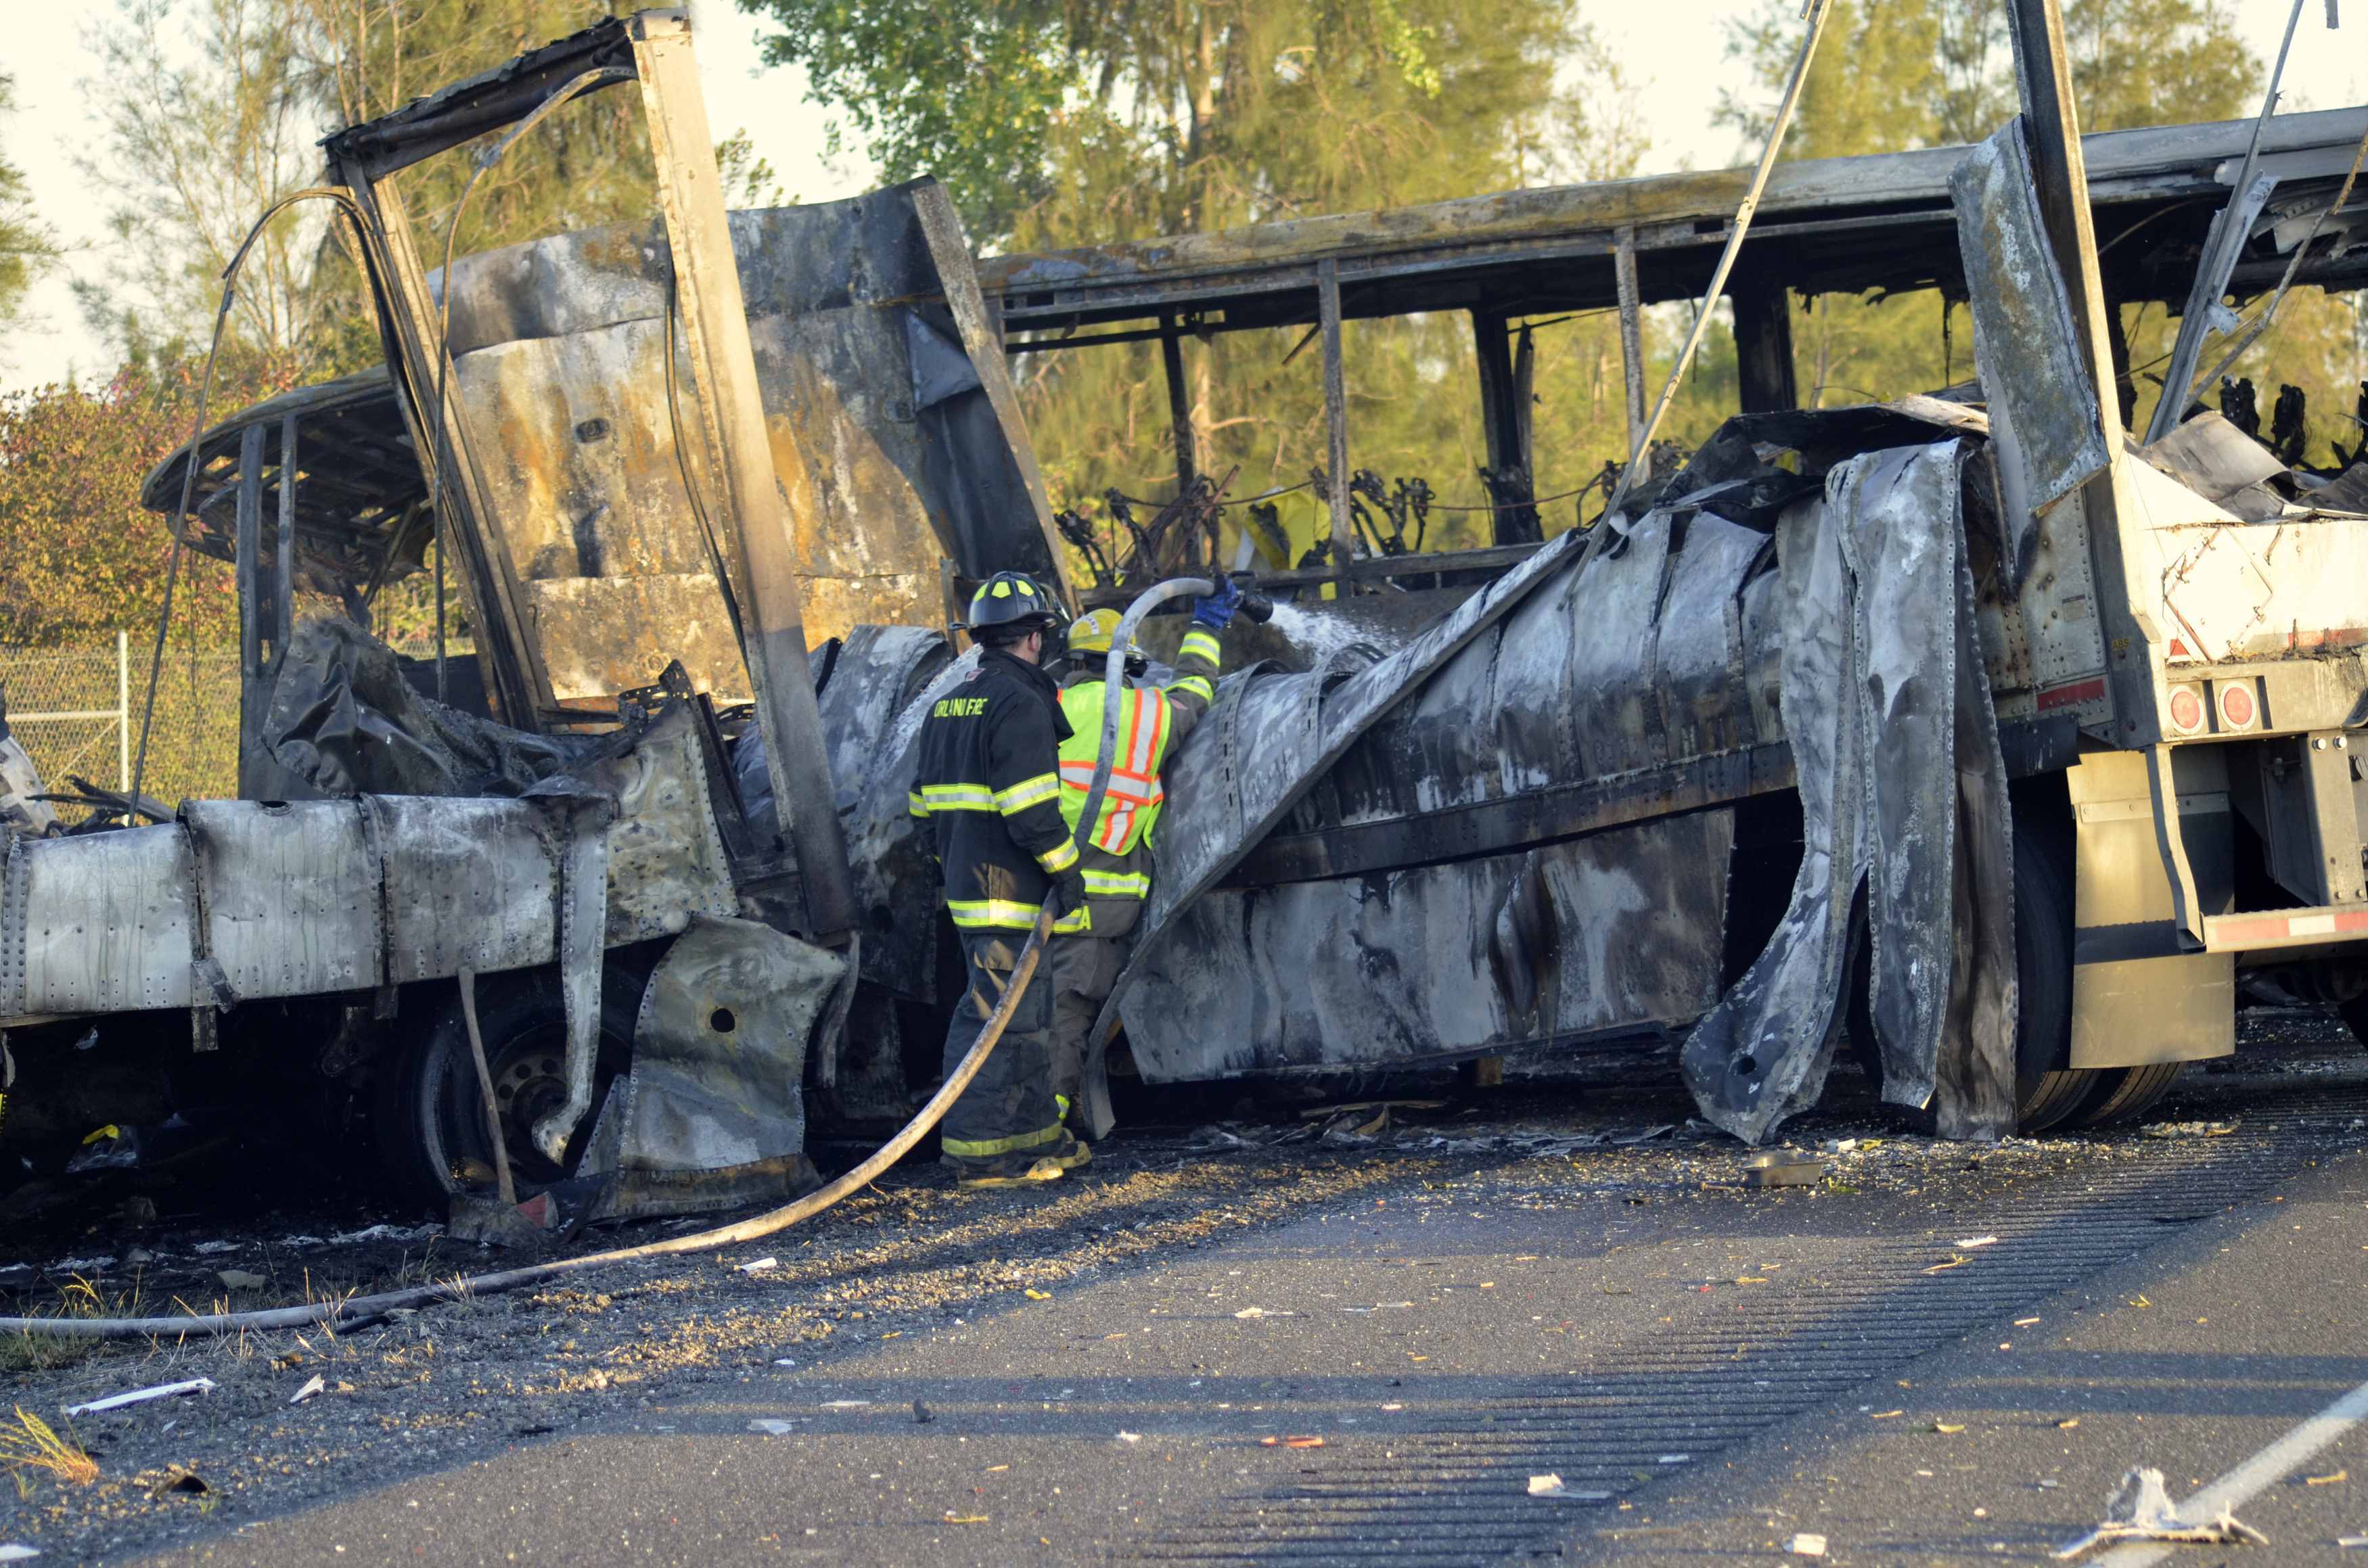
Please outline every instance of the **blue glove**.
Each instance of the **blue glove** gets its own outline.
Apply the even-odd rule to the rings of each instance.
[[[1245,597],[1240,586],[1230,578],[1218,577],[1216,594],[1195,599],[1192,621],[1221,632],[1226,629]]]

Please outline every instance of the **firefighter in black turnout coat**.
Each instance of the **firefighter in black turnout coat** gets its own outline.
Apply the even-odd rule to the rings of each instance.
[[[1064,619],[1051,593],[1023,574],[1004,571],[981,585],[971,604],[968,629],[978,648],[976,666],[932,706],[920,732],[917,778],[907,801],[911,813],[933,825],[946,902],[963,947],[969,985],[950,1023],[942,1063],[951,1077],[1000,1001],[1030,929],[1048,902],[1055,908],[1057,931],[1084,930],[1087,917],[1080,854],[1060,811],[1059,744],[1070,734],[1054,684],[1039,663]],[[1090,1159],[1089,1150],[1065,1131],[1051,1080],[1050,1049],[1055,989],[1041,966],[992,1054],[941,1122],[941,1151],[966,1187],[1016,1187],[1051,1181]]]

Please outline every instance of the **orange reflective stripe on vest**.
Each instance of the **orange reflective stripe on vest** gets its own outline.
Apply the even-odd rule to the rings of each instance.
[[[1168,738],[1170,716],[1166,696],[1156,688],[1125,688],[1122,699],[1111,774],[1090,842],[1111,855],[1127,855],[1151,828],[1165,800],[1159,774]],[[1101,682],[1087,682],[1063,690],[1060,699],[1074,733],[1062,746],[1059,767],[1063,816],[1075,831],[1096,770],[1104,717],[1104,687]]]

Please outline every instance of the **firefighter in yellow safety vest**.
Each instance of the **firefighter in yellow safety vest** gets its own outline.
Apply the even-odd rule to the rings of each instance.
[[[1178,676],[1163,687],[1136,685],[1148,663],[1133,646],[1128,650],[1112,768],[1106,795],[1081,859],[1088,918],[1083,930],[1055,934],[1049,953],[1054,994],[1051,1058],[1053,1088],[1064,1113],[1077,1101],[1090,1027],[1115,983],[1126,942],[1134,930],[1151,887],[1151,841],[1165,797],[1160,768],[1210,706],[1220,665],[1220,637],[1244,597],[1237,585],[1221,578],[1218,594],[1197,600],[1177,659]],[[1071,733],[1059,745],[1060,808],[1073,835],[1078,827],[1096,767],[1110,694],[1105,687],[1106,661],[1120,616],[1105,608],[1078,619],[1069,629],[1066,646],[1071,666],[1061,683],[1060,703]]]

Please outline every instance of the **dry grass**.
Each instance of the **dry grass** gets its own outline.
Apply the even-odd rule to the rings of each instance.
[[[73,1365],[109,1347],[108,1342],[96,1339],[70,1339],[23,1331],[0,1340],[0,1372],[45,1370]],[[108,1297],[94,1280],[77,1275],[59,1290],[56,1301],[44,1308],[28,1304],[23,1315],[84,1319],[142,1315],[143,1293],[137,1279],[127,1289]]]
[[[62,1438],[45,1421],[18,1405],[15,1407],[15,1424],[0,1423],[0,1466],[16,1484],[20,1499],[29,1494],[32,1472],[46,1472],[62,1483],[90,1485],[99,1478],[98,1465],[70,1435]]]

